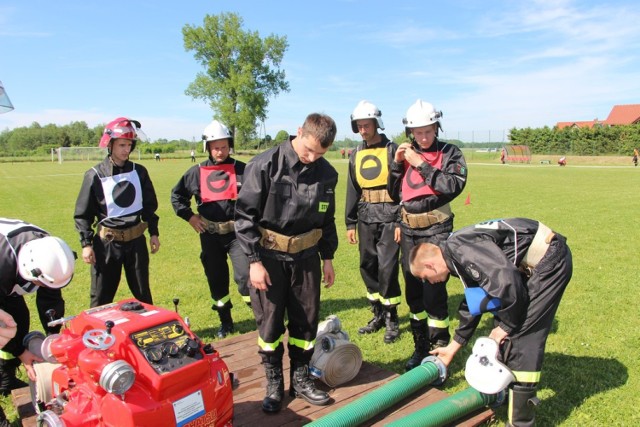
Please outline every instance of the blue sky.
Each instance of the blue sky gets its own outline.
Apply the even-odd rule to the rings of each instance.
[[[62,125],[81,120],[93,126],[123,115],[139,120],[150,139],[199,138],[204,127],[212,120],[212,112],[204,102],[185,96],[185,89],[201,69],[191,53],[184,50],[181,30],[185,24],[201,26],[205,15],[232,11],[243,17],[245,29],[256,31],[263,37],[270,34],[287,35],[289,46],[282,63],[291,91],[270,100],[268,117],[259,133],[274,135],[281,129],[294,133],[308,113],[318,111],[331,115],[338,124],[338,137],[358,138],[350,131],[349,116],[359,100],[366,99],[380,107],[388,135],[403,132],[402,120],[408,107],[419,98],[434,104],[443,114],[443,126],[447,136],[470,140],[502,140],[510,128],[552,126],[558,121],[605,119],[614,104],[640,103],[640,4],[636,1],[461,1],[433,2],[421,0],[392,1],[328,0],[320,2],[286,1],[95,1],[3,0],[0,4],[0,78],[16,110],[0,115],[0,130],[38,123]]]

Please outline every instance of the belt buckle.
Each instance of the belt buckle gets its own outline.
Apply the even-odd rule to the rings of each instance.
[[[524,263],[522,263],[520,267],[520,271],[528,278],[530,278],[531,277],[533,273],[533,269],[528,265]]]
[[[263,246],[267,249],[273,250],[277,247],[277,243],[275,237],[275,236],[268,234],[264,237],[263,242]]]
[[[114,240],[115,236],[115,234],[110,230],[109,230],[104,233],[104,240],[108,241],[106,242],[111,242]]]

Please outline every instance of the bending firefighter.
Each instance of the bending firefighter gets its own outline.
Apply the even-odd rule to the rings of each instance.
[[[387,190],[387,183],[389,175],[389,166],[395,155],[398,146],[382,133],[378,133],[378,128],[384,130],[380,111],[374,104],[363,100],[356,107],[351,116],[352,131],[361,135],[363,142],[349,156],[345,217],[347,232],[347,239],[351,245],[358,243],[360,255],[360,272],[367,290],[367,298],[371,306],[373,317],[368,324],[358,329],[359,334],[373,333],[385,326],[384,343],[392,343],[399,337],[399,323],[397,309],[401,299],[401,293],[398,276],[399,267],[398,262],[400,247],[395,239],[399,207],[397,202],[392,199]]]
[[[130,290],[136,299],[149,304],[153,304],[149,281],[149,253],[144,231],[148,228],[151,253],[156,253],[160,247],[158,227],[159,218],[155,213],[158,207],[155,190],[146,168],[129,160],[129,155],[135,148],[137,139],[144,137],[138,121],[120,117],[107,124],[99,145],[108,148],[108,155],[104,160],[86,172],[76,203],[74,216],[76,228],[80,235],[83,262],[91,265],[91,288],[90,303],[93,307],[113,302],[118,287],[123,267]],[[97,230],[92,229],[97,222]]]
[[[411,271],[417,278],[428,281],[424,286],[445,282],[450,273],[459,277],[465,288],[465,298],[459,306],[460,326],[456,329],[454,338],[448,346],[430,351],[448,365],[460,348],[468,343],[481,320],[482,313],[490,310],[494,315],[494,328],[488,337],[500,344],[499,358],[513,373],[515,380],[509,387],[509,426],[530,426],[535,424],[536,391],[540,378],[546,342],[562,296],[572,276],[572,257],[565,238],[538,221],[524,218],[510,218],[493,220],[466,227],[452,234],[447,240],[435,245],[427,243],[420,244],[410,251]]]
[[[229,293],[230,273],[226,257],[229,256],[233,265],[234,279],[245,303],[250,304],[248,285],[248,277],[249,263],[236,238],[234,223],[234,215],[235,205],[246,164],[230,157],[230,151],[233,147],[233,139],[227,127],[214,119],[203,131],[204,150],[210,154],[207,160],[190,168],[181,178],[172,191],[171,200],[175,213],[190,224],[193,229],[199,234],[201,247],[200,259],[206,276],[213,301],[212,309],[218,312],[221,324],[216,336],[222,338],[235,331],[231,313],[232,304]],[[194,213],[191,207],[191,197],[195,198],[198,214]]]
[[[35,373],[33,363],[41,360],[24,347],[23,340],[30,329],[30,313],[24,298],[26,294],[37,292],[36,305],[43,328],[48,334],[59,332],[60,326],[49,327],[47,324],[57,316],[64,316],[65,306],[61,291],[72,279],[75,267],[75,254],[63,240],[53,236],[35,225],[14,219],[0,218],[0,349],[0,394],[7,396],[12,389],[28,386],[16,378],[16,370],[20,363],[24,365],[30,379],[35,381]],[[0,427],[10,426],[0,407]]]
[[[404,121],[406,134],[412,142],[402,143],[396,152],[389,177],[388,190],[393,199],[401,203],[401,234],[396,236],[400,242],[402,251],[402,269],[405,282],[405,295],[410,311],[410,324],[414,342],[414,351],[405,367],[408,371],[419,365],[431,348],[447,345],[450,339],[446,279],[442,282],[426,288],[411,274],[408,258],[411,248],[422,242],[438,243],[445,240],[453,228],[454,217],[449,203],[463,191],[466,183],[467,168],[462,152],[454,145],[442,142],[438,138],[442,113],[431,104],[418,99],[408,110]]]

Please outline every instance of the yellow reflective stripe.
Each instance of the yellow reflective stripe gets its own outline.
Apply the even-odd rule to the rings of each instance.
[[[399,296],[397,297],[396,297],[385,299],[381,297],[380,300],[381,303],[386,306],[397,305],[399,305],[401,302],[401,297]]]
[[[268,343],[264,341],[260,336],[258,339],[258,344],[261,349],[265,351],[275,351],[282,341],[284,336],[284,334],[283,333],[276,341],[272,343]]]
[[[429,318],[427,322],[429,327],[439,328],[443,329],[449,327],[449,319],[448,317],[444,319],[441,319],[443,320],[437,319]]]
[[[379,293],[370,294],[368,291],[366,296],[369,301],[369,302],[373,303],[379,301],[380,297]]]
[[[242,296],[242,298],[243,302],[248,303],[252,302],[251,301],[250,296]]]
[[[423,311],[419,313],[410,313],[410,319],[420,321],[427,319],[428,315],[427,315],[426,311]]]
[[[292,338],[294,337],[290,337],[289,336],[288,341],[289,344],[302,349],[303,350],[310,350],[314,348],[315,344],[315,340],[311,341],[306,341],[302,339]]]
[[[218,307],[223,307],[229,300],[230,302],[230,295],[228,295],[219,300],[212,300],[214,301],[214,305]]]
[[[11,360],[15,358],[11,353],[0,350],[0,359],[3,360]]]
[[[540,383],[541,371],[512,371],[516,379],[516,382],[529,383]]]
[[[513,409],[513,391],[510,387],[509,391],[508,400],[508,421],[509,425],[513,425],[512,421]]]

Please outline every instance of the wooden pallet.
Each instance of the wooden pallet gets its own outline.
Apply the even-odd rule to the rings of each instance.
[[[381,369],[364,361],[358,375],[348,383],[331,389],[317,379],[318,388],[328,391],[333,401],[328,406],[314,406],[301,399],[291,399],[286,392],[283,408],[278,414],[265,414],[261,409],[261,404],[266,388],[264,370],[257,352],[257,332],[238,335],[213,343],[236,378],[237,386],[234,391],[234,427],[253,426],[273,427],[280,426],[295,427],[302,426],[331,412],[363,396],[400,375]],[[367,426],[381,426],[404,417],[433,403],[448,397],[448,394],[435,388],[428,387],[406,398],[362,425]],[[13,402],[17,409],[24,427],[34,427],[36,418],[32,407],[28,388],[12,391]],[[454,425],[467,427],[479,425],[491,419],[495,413],[490,409],[482,409],[461,419]],[[289,389],[289,369],[288,362],[284,362],[285,390]]]

